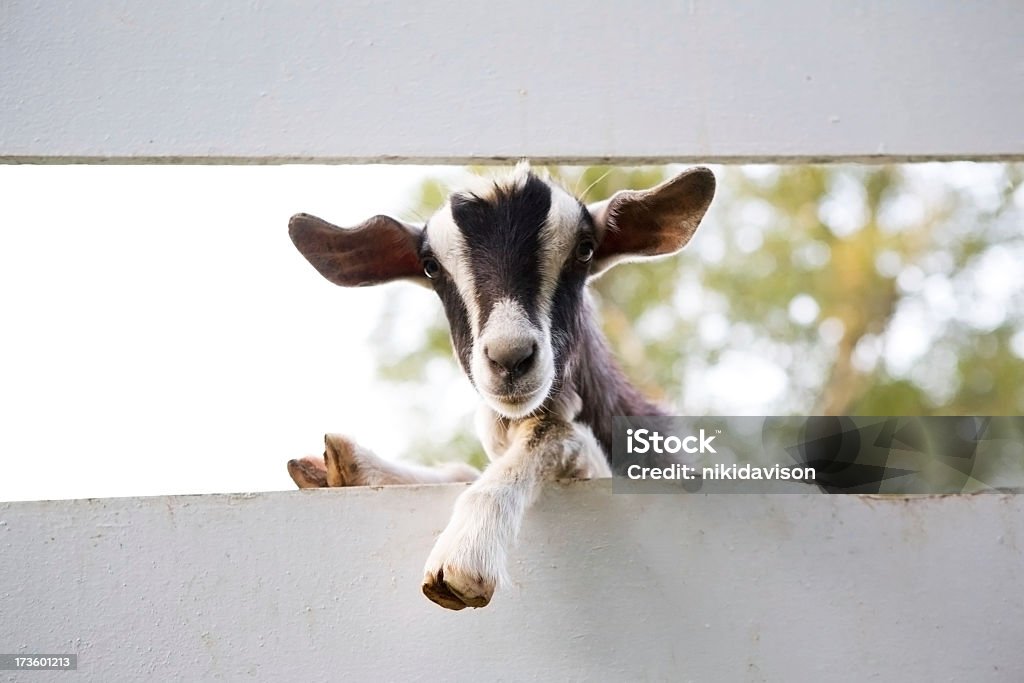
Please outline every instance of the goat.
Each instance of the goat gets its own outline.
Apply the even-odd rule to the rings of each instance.
[[[588,206],[522,161],[510,175],[453,194],[422,228],[380,214],[351,229],[342,229],[311,215],[299,214],[290,219],[289,233],[297,249],[327,279],[340,286],[364,286],[404,279],[431,286],[443,304],[457,361],[483,401],[475,419],[478,436],[491,463],[482,474],[465,464],[435,468],[385,461],[344,436],[326,435],[324,462],[311,458],[289,461],[288,471],[300,487],[473,481],[458,498],[449,523],[436,542],[424,568],[423,593],[435,603],[453,610],[487,605],[505,576],[506,556],[542,483],[562,478],[609,477],[613,415],[662,415],[664,411],[641,395],[620,369],[597,325],[586,283],[618,262],[674,254],[689,242],[710,204],[715,190],[715,176],[706,168],[693,168],[647,191],[620,191],[608,200]]]

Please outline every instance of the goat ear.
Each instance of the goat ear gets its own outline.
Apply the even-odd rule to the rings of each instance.
[[[374,216],[354,228],[343,229],[309,214],[297,214],[289,220],[289,235],[299,251],[325,278],[338,285],[347,287],[374,285],[405,278],[426,280],[418,253],[420,229],[384,215]]]
[[[650,189],[642,191],[628,190],[618,192],[609,199],[588,207],[595,221],[599,237],[592,274],[597,275],[620,261],[673,254],[683,248],[695,233],[713,198],[716,184],[714,174],[708,168],[698,167],[690,169]]]

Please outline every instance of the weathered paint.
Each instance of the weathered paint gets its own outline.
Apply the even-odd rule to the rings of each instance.
[[[896,498],[808,495],[615,495],[606,480],[550,487],[529,515],[510,567],[513,583],[485,609],[450,613],[425,600],[419,589],[423,563],[460,490],[460,485],[0,504],[0,651],[79,652],[78,680],[473,680],[519,680],[1024,681],[1024,496],[996,495]],[[32,681],[69,680],[67,672],[32,673]],[[5,672],[0,680],[28,680]]]

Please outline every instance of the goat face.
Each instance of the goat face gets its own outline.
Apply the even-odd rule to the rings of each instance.
[[[343,286],[371,285],[398,279],[412,279],[433,287],[445,309],[456,354],[463,369],[485,402],[498,414],[515,420],[535,412],[557,390],[573,345],[577,342],[585,282],[617,261],[675,253],[690,240],[714,194],[714,176],[706,169],[692,169],[648,191],[622,191],[607,201],[588,207],[553,183],[531,172],[524,162],[508,178],[482,182],[470,190],[456,192],[422,229],[379,215],[352,229],[343,230],[304,213],[291,218],[290,234],[299,251],[329,280]]]
[[[511,177],[452,195],[443,208],[427,222],[420,250],[426,273],[445,307],[456,352],[463,368],[485,402],[498,414],[514,419],[535,411],[548,397],[562,369],[571,332],[567,329],[582,301],[582,292],[595,252],[597,236],[594,222],[585,206],[557,186],[542,179],[521,165]]]

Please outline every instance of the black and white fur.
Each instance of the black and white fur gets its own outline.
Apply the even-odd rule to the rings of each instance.
[[[456,358],[483,401],[475,425],[491,464],[458,499],[452,518],[426,562],[423,592],[436,603],[452,609],[486,606],[505,571],[506,555],[542,482],[561,478],[610,476],[612,416],[662,414],[625,378],[598,328],[586,288],[587,281],[619,261],[673,254],[688,243],[711,202],[715,187],[714,175],[705,168],[691,169],[649,191],[621,191],[609,200],[589,207],[521,162],[506,178],[479,181],[474,187],[453,194],[422,228],[379,215],[352,229],[341,229],[305,213],[292,217],[289,233],[300,252],[329,280],[343,286],[371,285],[406,278],[433,287],[445,308]],[[477,472],[464,466],[429,468],[384,461],[345,437],[327,436],[326,466],[311,460],[289,462],[289,470],[299,486],[409,483],[472,480]]]

